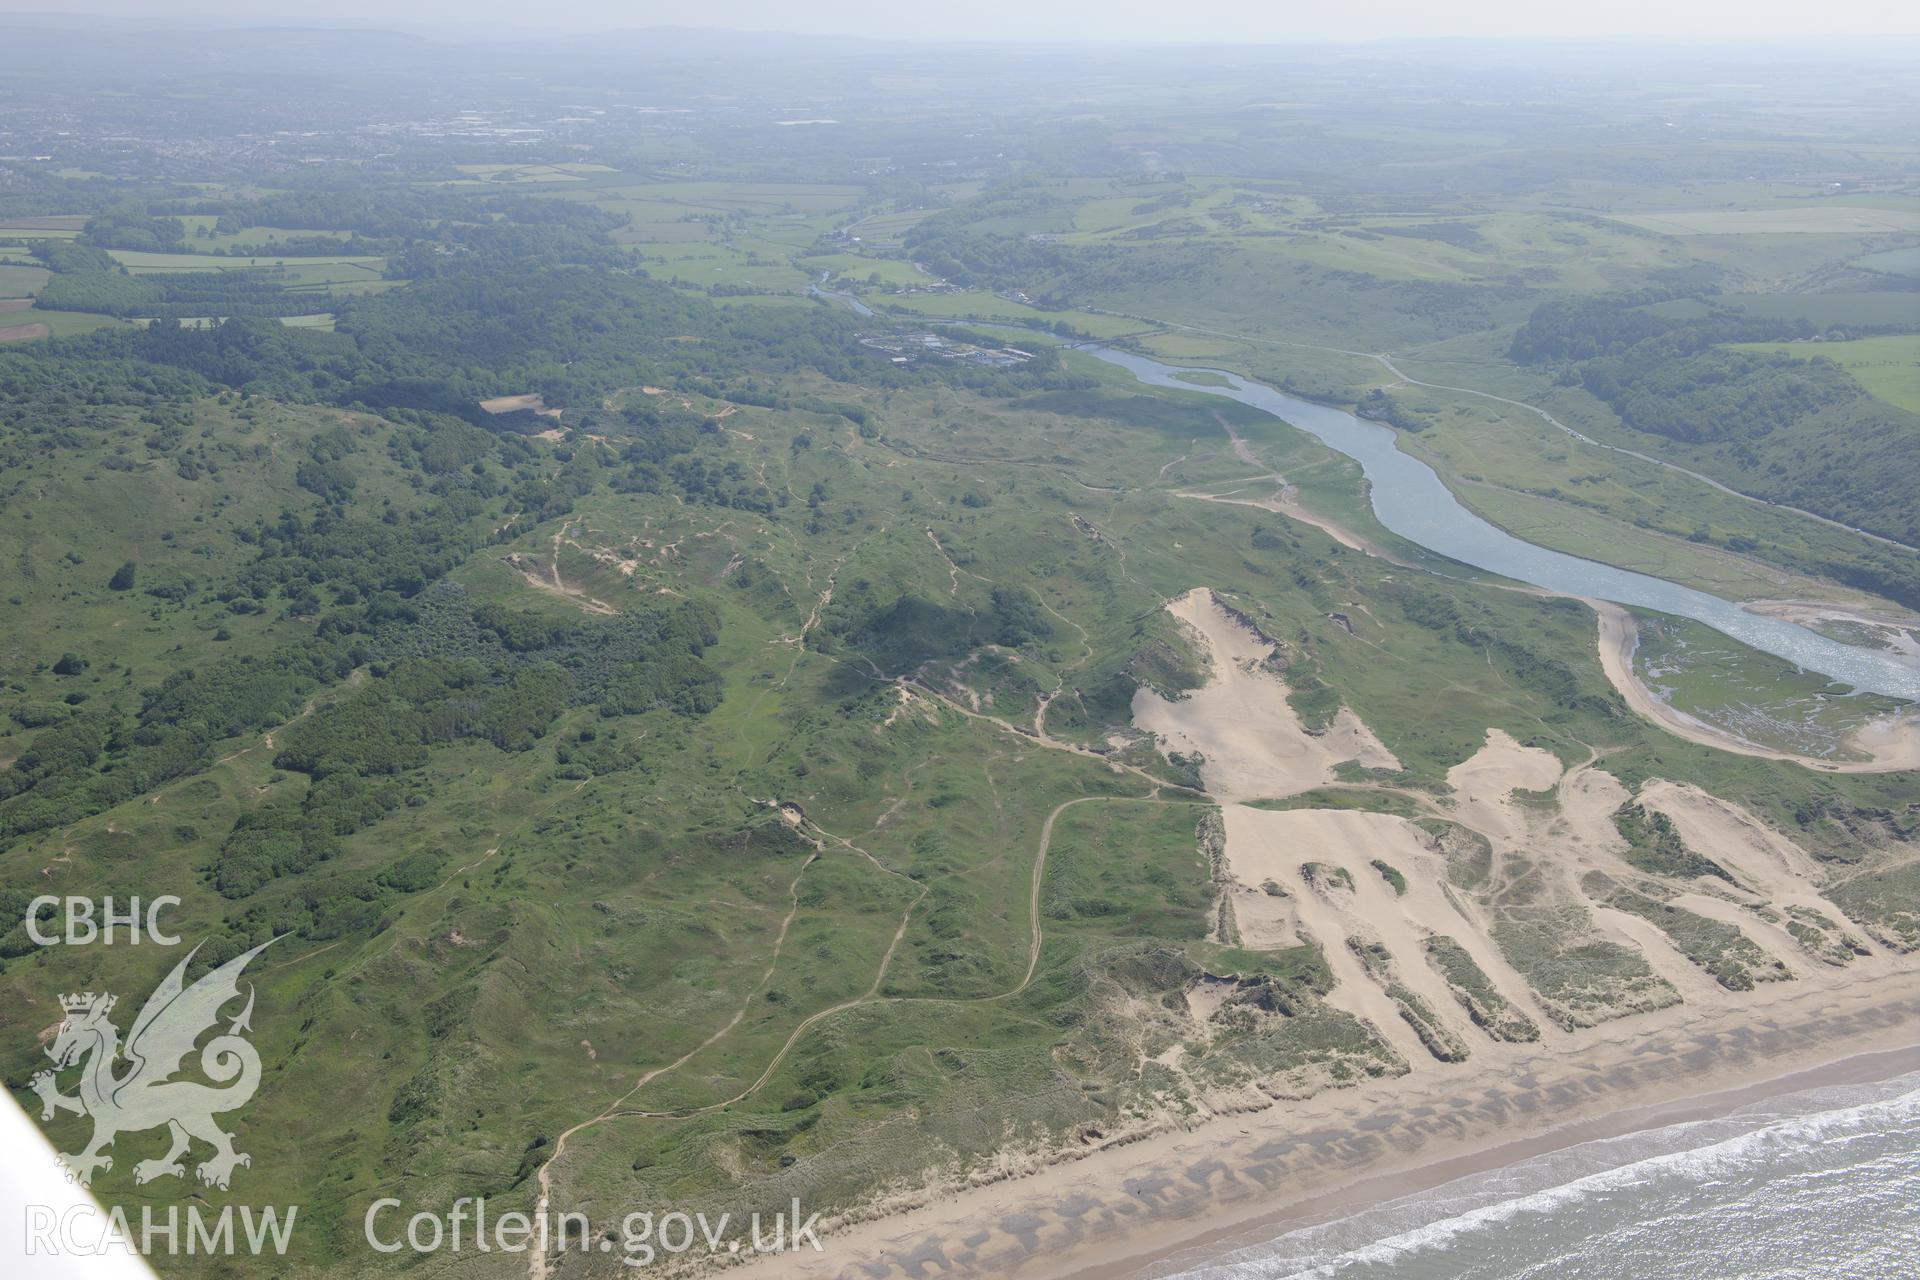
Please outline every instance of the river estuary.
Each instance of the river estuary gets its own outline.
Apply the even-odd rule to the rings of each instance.
[[[1593,597],[1692,619],[1745,644],[1860,690],[1920,702],[1920,671],[1881,651],[1842,643],[1788,621],[1756,615],[1730,601],[1679,584],[1534,545],[1506,532],[1465,508],[1429,466],[1399,449],[1393,430],[1340,409],[1304,400],[1224,371],[1212,370],[1226,385],[1200,386],[1175,376],[1193,371],[1113,348],[1088,345],[1080,350],[1124,369],[1151,385],[1222,396],[1264,411],[1359,462],[1368,481],[1371,506],[1382,525],[1402,537],[1452,559],[1563,595]]]

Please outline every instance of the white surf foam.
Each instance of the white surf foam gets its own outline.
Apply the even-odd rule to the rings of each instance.
[[[1913,1125],[1920,1117],[1920,1076],[1825,1091],[1770,1102],[1766,1108],[1584,1144],[1522,1162],[1494,1173],[1474,1176],[1331,1223],[1305,1228],[1177,1274],[1183,1280],[1328,1280],[1350,1271],[1376,1271],[1443,1249],[1475,1233],[1503,1230],[1518,1220],[1561,1212],[1595,1197],[1678,1184],[1703,1189],[1780,1166],[1789,1155],[1825,1144],[1843,1144]]]

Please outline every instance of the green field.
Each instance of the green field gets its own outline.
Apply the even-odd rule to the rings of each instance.
[[[1814,344],[1738,344],[1732,349],[1782,354],[1801,358],[1816,357],[1832,361],[1844,368],[1870,393],[1889,403],[1920,414],[1920,335],[1896,335]]]
[[[10,263],[0,266],[0,298],[19,298],[32,296],[47,279],[49,274],[44,268]]]
[[[377,278],[386,263],[378,257],[319,257],[297,256],[282,257],[262,256],[246,258],[204,254],[158,253],[111,249],[110,254],[134,275],[173,272],[229,271],[260,267],[280,267],[300,283],[322,283]]]
[[[23,325],[45,325],[51,336],[64,336],[89,332],[99,328],[112,327],[122,323],[110,317],[78,312],[43,310],[35,307],[17,311],[0,311],[0,327]]]
[[[1853,265],[1868,270],[1892,275],[1909,277],[1920,276],[1920,248],[1909,247],[1870,254],[1853,260]]]
[[[1833,234],[1855,235],[1882,232],[1910,232],[1920,225],[1920,211],[1913,208],[1878,208],[1822,203],[1802,209],[1775,208],[1769,209],[1646,213],[1616,216],[1622,221],[1665,235]]]

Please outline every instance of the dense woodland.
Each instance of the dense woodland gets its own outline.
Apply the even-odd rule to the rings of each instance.
[[[1898,330],[1898,326],[1817,326],[1809,321],[1751,317],[1732,309],[1714,309],[1695,321],[1671,319],[1642,309],[1676,294],[1674,290],[1653,290],[1625,296],[1550,301],[1539,306],[1513,338],[1510,354],[1520,363],[1555,367],[1561,381],[1579,385],[1609,405],[1632,430],[1705,451],[1733,470],[1747,490],[1781,503],[1804,507],[1913,546],[1920,543],[1920,510],[1909,496],[1920,489],[1920,449],[1913,448],[1920,417],[1867,395],[1843,369],[1819,356],[1820,342]],[[1911,569],[1899,579],[1840,576],[1912,603],[1920,598]],[[1722,343],[1801,342],[1805,356],[1728,351]]]
[[[127,275],[94,244],[126,244],[145,223],[121,214],[90,227],[87,243],[45,247],[54,304],[150,311],[156,297],[180,309],[229,309],[236,318],[202,328],[167,321],[0,350],[6,449],[41,448],[75,432],[120,430],[114,409],[139,409],[184,476],[221,466],[181,430],[190,404],[227,391],[385,415],[395,455],[422,478],[425,501],[405,513],[361,501],[350,460],[366,443],[339,429],[312,438],[295,475],[317,505],[240,532],[251,558],[231,580],[208,588],[235,615],[272,609],[315,623],[312,641],[264,655],[221,659],[180,670],[136,701],[48,711],[49,723],[0,777],[0,843],[71,823],[208,766],[213,744],[298,717],[303,703],[360,668],[367,682],[309,713],[277,748],[276,765],[312,777],[304,799],[244,815],[206,871],[221,894],[241,899],[330,859],[344,838],[406,801],[409,780],[436,744],[474,737],[511,752],[531,747],[569,705],[598,706],[604,715],[702,714],[714,705],[717,678],[698,658],[719,625],[711,610],[690,601],[572,627],[462,600],[442,579],[507,520],[549,520],[593,490],[678,493],[691,502],[773,512],[776,498],[733,464],[701,456],[717,430],[702,414],[646,403],[609,415],[598,406],[608,392],[654,380],[750,403],[814,408],[865,424],[865,410],[783,391],[783,380],[800,372],[885,385],[938,376],[1011,394],[1085,386],[1048,353],[1015,371],[945,368],[905,373],[853,340],[854,320],[826,309],[720,311],[635,273],[605,271],[607,220],[535,201],[530,221],[486,228],[429,227],[411,206],[383,222],[354,199],[306,198],[293,207],[246,208],[236,217],[438,238],[411,242],[408,289],[343,302],[337,332],[306,331],[248,315],[246,299],[277,292],[247,271],[154,279]],[[308,885],[208,953],[234,954],[262,927],[327,938],[371,925],[396,881],[364,878]],[[627,443],[611,466],[585,450],[550,475],[533,468],[526,416],[482,413],[478,400],[533,390],[584,430],[606,415]],[[1048,625],[1015,594],[994,627],[1009,638],[1044,633]],[[112,587],[178,601],[196,593],[197,583],[141,583],[129,563]],[[640,759],[601,739],[579,759],[636,768]],[[30,947],[17,927],[5,935],[10,955]],[[222,292],[186,303],[201,282]]]

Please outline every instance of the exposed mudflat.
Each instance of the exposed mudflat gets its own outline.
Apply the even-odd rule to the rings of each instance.
[[[1633,669],[1633,654],[1639,632],[1628,611],[1606,601],[1587,599],[1599,617],[1598,653],[1606,675],[1631,708],[1668,732],[1690,741],[1739,754],[1789,761],[1828,772],[1892,772],[1920,768],[1920,715],[1910,710],[1866,724],[1848,739],[1847,746],[1869,757],[1864,761],[1841,762],[1803,756],[1759,746],[1709,725],[1670,706],[1647,689]]]

